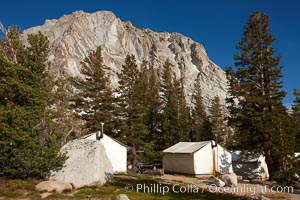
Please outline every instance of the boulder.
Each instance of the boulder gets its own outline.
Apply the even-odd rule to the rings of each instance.
[[[220,178],[225,184],[225,186],[237,186],[237,175],[234,173],[230,173],[232,174],[225,174],[220,177]]]
[[[253,199],[258,200],[270,200],[270,199],[266,197],[262,194],[258,196],[253,198]]]
[[[127,195],[123,194],[120,194],[116,196],[115,200],[130,200]]]
[[[65,165],[60,171],[52,173],[52,180],[60,180],[72,184],[76,189],[78,188],[94,186],[100,186],[113,179],[113,169],[111,163],[106,154],[105,148],[101,142],[96,140],[92,140],[78,139],[69,142],[61,148],[61,152],[66,152],[68,158],[65,163]]]
[[[221,180],[217,178],[215,178],[213,183],[218,187],[224,187],[225,185],[225,183]]]
[[[54,192],[61,193],[65,191],[71,191],[72,189],[72,185],[63,181],[43,181],[36,185],[35,189],[40,192]]]
[[[44,199],[53,194],[49,192],[44,192],[46,193],[41,193],[40,195],[42,199]]]

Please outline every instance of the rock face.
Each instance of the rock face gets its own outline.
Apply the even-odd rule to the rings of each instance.
[[[201,85],[205,102],[207,105],[217,94],[223,102],[226,95],[226,77],[224,71],[209,59],[203,46],[189,38],[177,33],[158,33],[146,28],[139,28],[132,25],[129,21],[123,22],[111,12],[107,11],[101,11],[94,13],[86,13],[82,11],[77,11],[70,15],[66,15],[57,20],[46,20],[44,25],[31,28],[24,31],[24,40],[27,34],[33,34],[40,31],[49,38],[51,49],[51,53],[49,60],[52,62],[51,71],[56,74],[61,68],[68,76],[80,76],[80,61],[99,46],[103,49],[104,64],[112,68],[111,75],[111,82],[112,86],[116,86],[118,81],[116,74],[120,69],[124,61],[127,54],[134,54],[139,64],[144,59],[148,61],[152,59],[159,75],[160,75],[163,63],[168,59],[174,65],[173,70],[177,78],[183,78],[186,89],[186,93],[189,100],[193,87],[195,78],[199,76],[201,80]]]
[[[35,189],[40,192],[54,192],[61,193],[65,191],[71,191],[72,189],[72,185],[68,183],[61,181],[43,181],[36,185]]]
[[[53,174],[51,180],[58,180],[66,182],[72,184],[76,188],[86,187],[93,186],[100,186],[108,181],[112,180],[113,176],[113,169],[110,161],[107,156],[104,148],[101,142],[97,141],[80,139],[71,141],[62,147],[62,152],[66,152],[68,157],[66,161],[63,169]]]

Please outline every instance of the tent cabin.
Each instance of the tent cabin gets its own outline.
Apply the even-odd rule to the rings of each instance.
[[[233,173],[231,162],[231,155],[229,151],[222,147],[214,141],[204,141],[202,142],[180,142],[164,150],[165,155],[163,159],[163,167],[166,173],[174,173],[189,174],[197,176],[214,176],[218,173],[220,174]]]
[[[113,168],[113,172],[116,173],[120,173],[127,172],[127,147],[121,143],[108,136],[105,134],[101,134],[101,130],[100,132],[93,133],[89,135],[83,136],[82,139],[96,140],[100,140],[104,147],[108,158],[111,162]]]
[[[269,175],[268,168],[267,164],[265,160],[265,156],[261,154],[256,154],[252,152],[248,152],[244,153],[243,152],[238,150],[239,151],[231,151],[232,157],[232,161],[233,169],[238,176],[242,176],[244,178],[242,179],[253,180],[264,181],[269,179]]]

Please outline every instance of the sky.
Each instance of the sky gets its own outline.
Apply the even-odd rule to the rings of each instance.
[[[298,60],[300,56],[300,1],[296,0],[213,0],[206,1],[200,0],[72,0],[14,0],[12,1],[3,1],[0,5],[0,20],[6,27],[12,24],[19,25],[23,30],[33,26],[42,25],[46,19],[57,19],[66,14],[70,14],[77,10],[82,10],[86,12],[94,12],[102,10],[108,10],[114,12],[117,17],[124,21],[130,20],[136,26],[144,28],[149,28],[155,31],[162,32],[178,32],[189,37],[205,46],[208,55],[211,60],[223,69],[227,66],[234,66],[233,55],[239,52],[235,47],[243,35],[244,27],[251,13],[258,10],[270,16],[271,23],[271,27],[270,31],[276,39],[274,45],[277,54],[281,55],[281,65],[284,66],[282,78],[284,89],[287,93],[284,103],[289,108],[294,101],[293,90],[296,88],[300,89],[300,67],[298,67]]]

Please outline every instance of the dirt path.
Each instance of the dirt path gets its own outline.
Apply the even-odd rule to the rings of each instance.
[[[256,198],[263,195],[265,197],[276,200],[300,200],[300,190],[289,187],[274,187],[270,185],[247,183],[238,183],[238,187],[231,187],[217,188],[213,183],[213,178],[205,179],[200,179],[195,177],[191,177],[180,175],[164,175],[158,178],[164,183],[173,184],[180,183],[188,185],[188,184],[192,184],[198,187],[200,191],[205,190],[215,193],[219,192],[222,193],[226,193],[235,194],[239,196],[248,196],[254,198]]]

